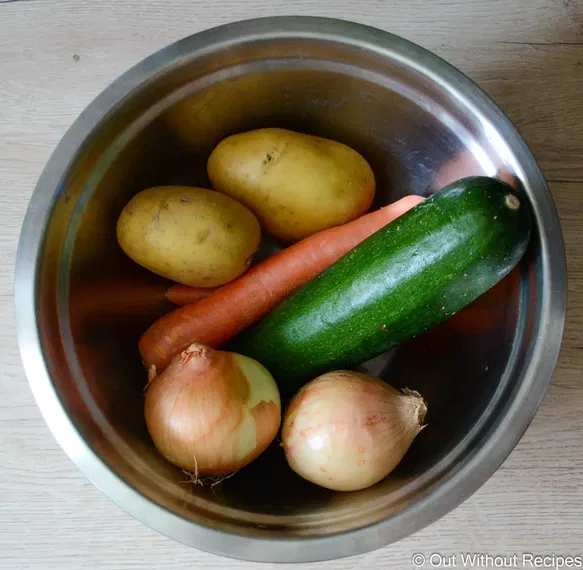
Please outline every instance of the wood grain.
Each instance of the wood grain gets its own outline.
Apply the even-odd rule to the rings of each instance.
[[[284,0],[257,0],[251,4],[230,0],[90,1],[20,0],[0,3],[0,264],[0,396],[0,568],[41,570],[170,568],[174,569],[251,568],[251,564],[220,558],[185,547],[150,530],[117,508],[81,475],[53,439],[43,421],[24,378],[13,325],[13,265],[20,226],[33,187],[54,146],[84,107],[114,78],[147,55],[181,37],[215,25],[242,18],[291,13],[340,17],[378,26],[423,45],[459,67],[492,95],[525,136],[549,179],[563,225],[569,264],[569,312],[562,353],[552,386],[529,430],[505,464],[473,497],[434,525],[399,543],[366,555],[318,565],[324,568],[353,569],[369,564],[376,568],[410,569],[413,552],[449,554],[470,551],[509,554],[525,552],[583,555],[583,251],[580,244],[583,225],[583,1],[579,0],[422,0],[362,0],[296,0],[293,6]]]

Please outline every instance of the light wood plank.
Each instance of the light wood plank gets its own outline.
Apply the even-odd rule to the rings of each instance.
[[[413,552],[453,554],[468,551],[510,554],[526,551],[581,555],[583,542],[583,330],[583,254],[581,248],[583,181],[583,3],[579,0],[433,0],[384,1],[300,0],[292,6],[282,0],[259,0],[249,4],[227,0],[206,3],[186,0],[157,1],[23,0],[0,4],[0,262],[4,269],[0,274],[0,568],[41,570],[171,568],[175,570],[223,568],[244,569],[253,565],[195,551],[157,534],[123,513],[85,479],[56,444],[41,417],[24,378],[13,325],[12,270],[19,230],[32,189],[54,146],[77,115],[111,80],[150,53],[181,37],[209,27],[246,17],[294,13],[340,17],[368,23],[392,31],[431,49],[464,71],[492,95],[525,136],[547,174],[562,220],[569,261],[569,315],[562,354],[552,386],[533,423],[509,459],[478,493],[437,523],[400,543],[364,556],[317,565],[324,568],[353,569],[371,563],[375,568],[408,569]]]

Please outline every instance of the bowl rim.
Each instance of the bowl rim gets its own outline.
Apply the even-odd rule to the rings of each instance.
[[[343,557],[370,551],[401,539],[429,525],[456,507],[482,486],[510,454],[532,420],[550,384],[561,346],[566,311],[567,275],[564,244],[557,211],[541,171],[526,144],[510,121],[486,94],[466,76],[436,55],[398,36],[376,28],[343,20],[305,16],[278,16],[239,21],[202,31],[171,44],[141,61],[115,80],[89,104],[67,131],[52,154],[33,192],[21,230],[15,269],[15,310],[19,345],[25,372],[38,406],[56,440],[88,479],[115,503],[135,518],[161,533],[202,550],[225,556],[260,562],[311,562]],[[135,89],[201,50],[214,50],[225,44],[283,37],[324,39],[372,50],[402,61],[463,96],[466,101],[502,127],[507,143],[527,174],[528,183],[537,188],[539,237],[545,278],[541,285],[541,335],[534,339],[530,358],[515,397],[485,442],[477,446],[471,455],[428,493],[399,513],[372,525],[330,536],[314,538],[252,538],[206,527],[173,513],[153,502],[116,475],[83,439],[62,405],[46,364],[39,322],[38,297],[39,267],[47,225],[64,177],[76,159],[78,150],[103,119],[104,111],[117,107]]]

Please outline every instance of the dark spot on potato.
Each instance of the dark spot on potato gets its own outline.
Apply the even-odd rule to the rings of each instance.
[[[160,212],[158,211],[153,215],[152,220],[153,224],[157,226],[157,227],[159,226],[159,222]]]
[[[212,232],[211,228],[207,228],[205,229],[200,231],[197,237],[198,243],[198,244],[202,244],[207,241],[207,239],[211,236]]]
[[[234,225],[232,221],[227,220],[227,221],[224,222],[224,225],[226,229],[230,229],[233,228]]]
[[[181,197],[180,200],[181,203],[186,204],[191,202],[190,198],[186,197]]]
[[[262,162],[264,166],[271,164],[275,162],[279,156],[280,152],[279,154],[276,149],[272,149],[272,150],[267,153],[266,153],[265,157]]]

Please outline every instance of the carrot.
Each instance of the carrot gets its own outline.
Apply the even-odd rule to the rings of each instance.
[[[140,354],[148,367],[155,365],[159,372],[165,368],[173,357],[194,342],[212,347],[219,347],[260,319],[288,296],[333,264],[357,245],[422,201],[422,197],[411,195],[383,208],[365,215],[349,223],[322,231],[303,240],[259,263],[237,279],[223,286],[213,294],[195,303],[180,307],[157,320],[143,335],[139,343]]]
[[[187,305],[201,300],[209,296],[218,290],[218,287],[194,287],[177,283],[170,286],[167,290],[165,295],[168,300],[172,303],[179,306]]]

